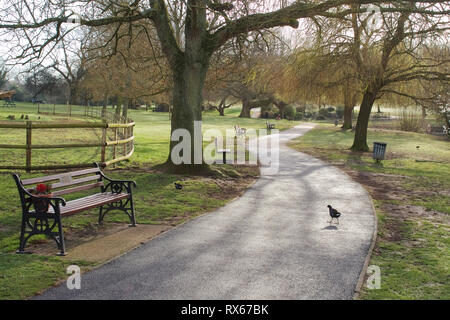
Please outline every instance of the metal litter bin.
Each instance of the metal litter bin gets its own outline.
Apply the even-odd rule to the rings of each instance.
[[[373,153],[373,158],[378,162],[385,159],[385,155],[387,143],[374,142]]]

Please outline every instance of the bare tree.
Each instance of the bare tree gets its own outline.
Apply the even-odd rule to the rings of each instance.
[[[129,33],[128,29],[123,27],[119,30],[106,26],[97,32],[91,32],[87,40],[86,67],[87,73],[82,87],[91,90],[97,99],[103,99],[105,106],[109,96],[121,97],[123,101],[122,115],[126,118],[129,106],[136,105],[137,101],[141,101],[149,97],[153,97],[164,94],[171,90],[170,77],[171,73],[161,49],[155,40],[156,34],[151,25],[148,25],[144,32]],[[116,43],[108,41],[113,33],[123,40]],[[153,41],[149,41],[147,37],[153,37]]]
[[[0,89],[2,89],[4,85],[8,82],[8,77],[7,79],[8,72],[5,67],[5,66],[2,65],[0,68]]]
[[[83,78],[86,73],[86,55],[85,57],[86,50],[84,41],[73,41],[78,45],[73,46],[71,42],[64,38],[60,43],[59,49],[51,53],[51,64],[48,66],[53,69],[64,79],[67,84],[68,91],[67,96],[67,104],[77,104],[77,91]]]
[[[45,69],[34,70],[34,72],[30,76],[26,78],[25,82],[25,86],[27,90],[31,93],[33,101],[35,100],[41,95],[50,92],[51,90],[56,84],[58,80],[52,73]]]

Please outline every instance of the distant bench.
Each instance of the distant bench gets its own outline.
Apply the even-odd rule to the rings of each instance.
[[[436,126],[428,125],[426,129],[427,134],[441,135],[445,135],[448,134],[448,129],[445,125],[441,126]]]
[[[61,217],[71,215],[95,208],[100,208],[98,222],[101,224],[106,213],[112,210],[120,210],[126,213],[131,221],[131,226],[136,227],[135,214],[132,195],[132,186],[136,187],[135,181],[117,180],[106,177],[101,170],[98,164],[95,164],[95,168],[22,180],[17,174],[13,174],[18,189],[22,207],[22,219],[19,250],[18,248],[17,253],[26,253],[25,246],[30,237],[34,235],[43,234],[52,238],[60,251],[57,255],[66,255]],[[59,196],[97,188],[101,189],[99,193],[65,202],[67,201]],[[51,190],[56,190],[47,195],[33,195],[31,186],[51,182]]]
[[[236,137],[245,137],[246,135],[247,130],[246,128],[242,128],[238,125],[236,125],[235,124],[234,129],[235,127]]]
[[[275,128],[275,124],[272,124],[268,122],[266,122],[267,131],[268,130],[276,129]]]

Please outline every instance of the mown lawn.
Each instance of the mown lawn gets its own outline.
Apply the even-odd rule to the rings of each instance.
[[[129,116],[137,123],[134,132],[136,138],[135,143],[135,155],[127,162],[122,163],[119,167],[140,166],[152,166],[164,162],[168,157],[170,133],[170,121],[168,113],[161,113],[142,110],[129,110]],[[42,164],[89,163],[100,160],[100,147],[92,148],[50,149],[32,151],[32,165]],[[32,144],[96,143],[101,142],[101,129],[33,129]],[[239,118],[240,107],[233,107],[226,110],[226,115],[222,117],[218,116],[218,112],[205,112],[203,116],[203,131],[210,129],[218,129],[224,133],[228,130],[234,131],[234,125],[250,129],[266,129],[266,119],[253,119]],[[21,115],[29,115],[29,121],[99,121],[91,118],[85,118],[78,116],[83,111],[83,107],[74,106],[73,111],[78,109],[77,116],[68,117],[37,114],[37,106],[27,103],[18,103],[16,108],[0,108],[0,123],[8,123],[12,121],[5,118],[9,115],[15,115],[15,122],[25,121],[24,119],[20,119]],[[25,144],[25,129],[0,129],[1,144]],[[11,165],[24,165],[25,159],[25,150],[5,149],[0,149],[0,158],[3,163]],[[298,123],[285,120],[276,120],[276,127],[281,130],[289,128]],[[107,160],[112,158],[113,147],[107,147]],[[66,106],[56,105],[56,111],[66,112]],[[112,131],[107,131],[112,141]],[[114,112],[109,106],[108,111]],[[122,151],[119,146],[116,151]]]
[[[387,158],[381,165],[375,164],[371,153],[353,153],[348,150],[353,140],[353,133],[326,125],[320,125],[290,144],[293,148],[320,158],[342,169],[368,189],[374,199],[379,224],[377,242],[369,264],[381,267],[381,290],[369,290],[364,286],[360,298],[365,299],[450,299],[450,240],[449,236],[450,232],[450,141],[443,138],[420,134],[382,130],[369,130],[370,147],[374,141],[387,142]]]
[[[113,177],[135,180],[138,186],[134,193],[137,224],[156,224],[175,225],[221,206],[237,196],[260,174],[256,167],[238,166],[214,166],[218,176],[206,177],[198,177],[163,174],[151,169],[156,165],[164,162],[168,156],[170,129],[169,113],[158,113],[142,110],[130,110],[130,117],[136,121],[135,134],[135,152],[132,158],[117,165],[115,169],[108,169],[106,174]],[[66,277],[65,270],[70,263],[59,258],[37,255],[18,255],[14,253],[18,246],[21,212],[17,191],[10,171],[0,170],[0,257],[0,299],[23,299],[31,296]],[[33,150],[33,164],[90,163],[100,160],[100,148]],[[79,129],[65,130],[48,129],[39,131],[33,130],[33,144],[98,142],[101,136],[98,129]],[[235,124],[246,128],[265,129],[265,119],[239,119],[239,108],[229,108],[225,117],[219,117],[217,112],[204,113],[203,129],[234,130]],[[9,115],[15,115],[17,122],[26,120],[21,118],[22,114],[28,115],[30,121],[98,121],[78,116],[83,112],[83,107],[72,107],[79,112],[76,117],[69,117],[36,114],[37,106],[19,103],[16,108],[7,109],[0,106],[0,122],[11,122],[5,118]],[[92,210],[62,219],[66,235],[87,229],[96,231],[97,225],[97,210]],[[23,165],[25,161],[25,150],[0,149],[0,162],[5,165]],[[0,129],[0,139],[2,144],[25,144],[24,129]],[[112,212],[105,217],[106,225],[114,223],[128,223],[128,218],[125,214]],[[54,172],[39,172],[27,173],[18,171],[22,178],[26,178],[49,174]],[[284,120],[276,122],[278,129],[286,129],[297,123]],[[38,236],[30,239],[29,244],[48,241]],[[174,188],[174,182],[181,182],[184,186],[181,192]],[[81,261],[70,261],[87,268],[93,265]],[[67,201],[82,194],[66,196]],[[56,110],[65,110],[66,106],[56,106]],[[46,107],[52,109],[52,105]]]

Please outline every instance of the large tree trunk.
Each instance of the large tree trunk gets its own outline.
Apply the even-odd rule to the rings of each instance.
[[[191,139],[191,154],[189,155],[190,161],[186,163],[174,165],[172,161],[172,154],[174,147],[182,141],[170,141],[170,153],[166,165],[171,172],[178,173],[195,173],[204,171],[207,167],[203,160],[203,152],[201,126],[198,132],[194,132],[195,127],[194,124],[197,121],[202,121],[202,93],[207,71],[207,63],[203,64],[199,63],[191,63],[187,61],[181,66],[183,71],[179,70],[174,73],[173,106],[171,121],[171,135],[178,129],[185,129],[190,133]]]
[[[207,22],[206,7],[204,1],[196,0],[190,0],[187,5],[184,30],[185,35],[184,44],[184,50],[180,50],[173,33],[166,10],[161,8],[165,7],[164,1],[150,1],[152,8],[160,13],[153,19],[164,50],[173,74],[173,105],[171,119],[171,130],[170,153],[164,166],[166,170],[176,173],[197,173],[207,171],[208,167],[203,160],[203,151],[201,126],[202,114],[202,93],[210,58],[213,52],[208,41],[210,35],[207,31]],[[191,153],[183,147],[183,134],[187,131],[190,135]],[[179,142],[171,140],[180,137]]]
[[[71,84],[70,86],[69,84],[69,104],[72,105],[76,105],[77,103],[77,96],[78,98],[77,87],[75,85]]]
[[[241,112],[239,116],[241,118],[250,118],[251,116],[251,108],[252,108],[249,100],[245,99],[243,99],[242,102],[242,107]]]
[[[119,121],[121,112],[122,104],[123,100],[122,97],[119,96],[117,100],[116,110],[115,111],[115,115],[116,121]]]
[[[263,106],[273,102],[273,98],[261,98],[257,99],[252,99],[254,100],[244,99],[242,101],[242,108],[241,113],[239,117],[244,118],[251,118],[251,109]]]
[[[363,96],[363,99],[361,104],[357,122],[355,130],[355,135],[353,144],[351,148],[352,151],[361,151],[366,152],[370,150],[367,143],[367,134],[368,126],[370,115],[377,93],[372,90],[366,90]]]
[[[274,103],[279,110],[279,111],[281,118],[284,118],[285,108],[286,108],[288,104],[283,101],[278,101],[274,99]]]
[[[128,110],[130,106],[131,102],[132,104],[132,99],[126,99],[125,103],[124,101],[124,106],[122,112],[122,116],[125,121],[126,121],[126,120],[128,116]]]
[[[344,115],[343,113],[344,121],[342,127],[342,129],[352,129],[352,117],[354,106],[353,106],[348,105],[344,106]]]
[[[342,128],[343,129],[352,129],[353,127],[352,120],[353,110],[356,102],[357,94],[351,86],[350,80],[348,78],[345,83],[344,92],[343,90],[344,96],[344,122]]]
[[[103,105],[103,109],[105,110],[107,109],[108,101],[108,94],[106,93],[104,94]]]

